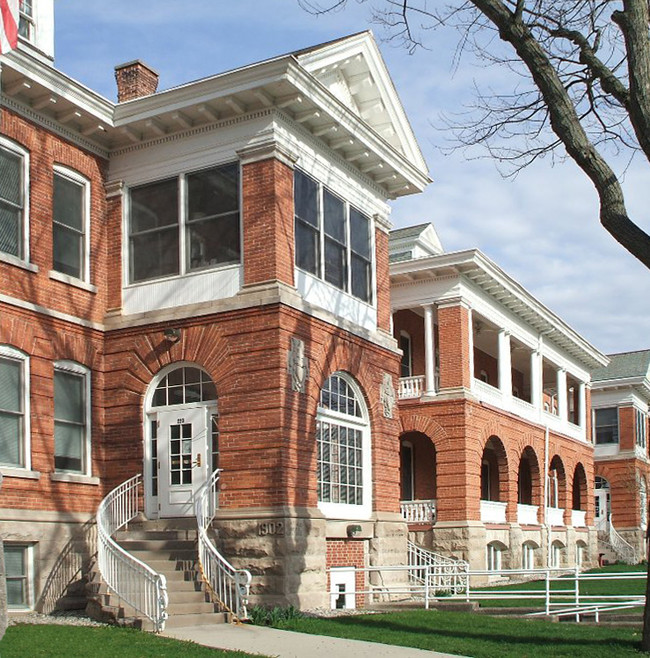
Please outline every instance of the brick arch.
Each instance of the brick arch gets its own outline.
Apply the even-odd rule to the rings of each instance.
[[[572,486],[572,509],[577,510],[587,510],[587,503],[590,493],[588,489],[586,471],[584,466],[581,462],[577,462],[573,471]]]
[[[518,476],[518,503],[540,506],[541,502],[541,486],[542,480],[539,459],[534,449],[530,445],[526,445],[520,452],[518,462],[517,478]],[[522,491],[522,489],[528,489],[528,491]]]
[[[0,344],[4,344],[15,348],[29,355],[33,354],[35,338],[34,330],[31,324],[21,318],[7,316],[0,318]]]
[[[434,419],[424,415],[415,413],[402,412],[400,415],[400,439],[406,434],[411,432],[426,435],[435,446],[438,451],[446,447],[449,440],[446,430]]]
[[[484,488],[487,484],[483,481],[484,473],[483,465],[486,461],[490,469],[490,496],[488,500],[507,502],[510,498],[510,482],[508,460],[507,452],[503,442],[497,435],[491,435],[485,442],[481,456],[481,466],[480,470],[481,480],[481,487],[480,496],[483,500]],[[498,469],[496,475],[493,473],[494,468]],[[495,486],[499,487],[497,491],[493,491]]]
[[[101,365],[101,353],[97,348],[87,337],[65,332],[57,332],[51,337],[52,349],[52,359],[57,361],[62,360],[70,360],[85,366],[93,371],[100,369]]]
[[[568,486],[566,469],[563,461],[559,454],[555,453],[549,461],[549,472],[554,470],[557,472],[558,488],[558,506],[565,509],[569,509],[568,492]]]

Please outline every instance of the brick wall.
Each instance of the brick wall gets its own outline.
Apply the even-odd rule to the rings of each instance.
[[[438,308],[438,321],[440,364],[440,389],[464,386],[469,389],[471,376],[470,369],[469,346],[469,310],[462,305],[458,305]]]
[[[105,226],[106,201],[103,183],[107,164],[104,160],[85,151],[4,109],[0,113],[0,123],[4,135],[26,149],[30,156],[30,261],[39,268],[39,272],[32,272],[0,261],[0,291],[5,294],[56,310],[94,321],[102,321],[106,308],[107,290],[106,280],[108,272],[106,257],[108,247]],[[66,166],[90,180],[91,200],[90,227],[90,283],[97,287],[96,294],[59,281],[50,279],[49,273],[52,268],[52,218],[53,168],[55,164]]]
[[[326,567],[328,570],[327,583],[328,591],[332,590],[329,569],[332,567],[352,567],[361,568],[365,567],[365,552],[366,542],[362,540],[346,539],[348,540],[335,540],[331,539],[326,541]],[[355,590],[360,591],[364,590],[366,580],[363,571],[355,573]],[[355,598],[356,600],[356,607],[363,607],[365,599],[364,594],[357,594]]]
[[[272,280],[279,280],[293,286],[294,278],[294,224],[293,201],[293,170],[275,158],[247,164],[242,167],[242,203],[244,281],[246,285]]]

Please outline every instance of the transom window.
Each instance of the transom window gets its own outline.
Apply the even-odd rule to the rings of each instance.
[[[28,157],[27,152],[5,140],[0,140],[0,251],[23,260],[27,260],[26,245],[26,184]]]
[[[372,303],[372,285],[370,219],[364,214],[301,171],[296,170],[294,177],[295,238],[295,260],[296,266],[365,302]]]
[[[53,270],[78,279],[87,280],[88,276],[87,238],[89,207],[89,183],[76,173],[56,166],[54,173],[53,182]]]
[[[239,163],[232,163],[133,188],[130,193],[129,243],[130,247],[130,281],[135,282],[183,274],[233,264],[240,263]]]
[[[0,464],[4,466],[23,468],[27,467],[28,454],[27,443],[29,434],[27,426],[29,419],[27,409],[29,402],[28,387],[28,361],[26,356],[14,348],[0,345]]]
[[[595,430],[594,428],[596,445],[619,443],[618,409],[617,406],[610,408],[595,409]]]
[[[336,373],[329,377],[322,388],[317,419],[318,472],[318,496],[319,504],[333,512],[342,506],[357,506],[357,511],[364,507],[363,513],[370,509],[369,478],[370,474],[368,424],[365,411],[360,395],[352,381],[344,373]]]
[[[207,373],[196,367],[187,366],[174,369],[162,378],[154,393],[152,406],[157,407],[188,404],[218,400],[215,384]]]
[[[87,369],[80,365],[70,362],[59,362],[55,364],[54,379],[54,408],[55,470],[65,472],[88,474],[90,470],[90,375]]]

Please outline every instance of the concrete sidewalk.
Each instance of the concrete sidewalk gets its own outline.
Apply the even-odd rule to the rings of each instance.
[[[274,629],[266,627],[247,625],[238,626],[226,624],[168,629],[162,635],[173,638],[192,641],[205,646],[224,649],[237,650],[249,653],[282,658],[335,658],[351,656],[358,658],[454,658],[448,654],[363,641],[343,639]]]

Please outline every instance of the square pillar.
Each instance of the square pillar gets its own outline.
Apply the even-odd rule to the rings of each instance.
[[[467,303],[459,298],[438,303],[438,326],[440,369],[440,389],[451,388],[470,388],[472,377],[471,366],[472,360],[470,347],[472,342],[470,332],[471,323],[470,318],[471,312]]]
[[[530,370],[531,372],[531,403],[540,413],[543,407],[542,394],[542,365],[541,354],[539,350],[534,350],[531,354]]]
[[[510,398],[512,395],[512,370],[510,344],[510,333],[502,328],[498,334],[498,380],[499,388],[504,398]]]
[[[567,371],[563,368],[559,368],[557,371],[557,393],[558,415],[561,420],[568,421],[567,387]]]
[[[435,372],[435,351],[436,353],[434,326],[434,318],[433,316],[434,306],[431,304],[424,306],[425,340],[425,395],[436,395]]]

